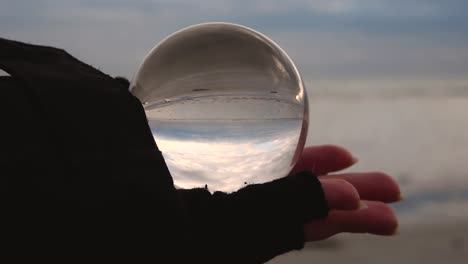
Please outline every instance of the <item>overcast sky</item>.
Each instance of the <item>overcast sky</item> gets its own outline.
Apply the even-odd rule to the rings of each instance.
[[[85,0],[0,0],[0,36],[36,44],[52,45],[66,50],[76,57],[112,75],[122,75],[130,78],[143,58],[150,49],[167,35],[186,26],[202,22],[217,21],[233,22],[254,28],[269,36],[289,53],[298,66],[306,80],[456,80],[465,80],[468,72],[468,17],[465,13],[468,8],[468,1],[462,0],[302,0],[277,1],[257,0],[208,0],[194,1],[172,0],[107,0],[103,1]]]

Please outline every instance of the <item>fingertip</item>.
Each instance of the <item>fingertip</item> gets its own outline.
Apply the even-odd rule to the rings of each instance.
[[[353,155],[349,150],[344,147],[338,145],[326,144],[318,147],[321,148],[323,152],[327,152],[330,154],[329,155],[338,157],[342,158],[344,162],[345,162],[349,165],[356,163],[359,159]]]
[[[399,193],[397,200],[398,202],[401,201],[405,200],[405,198],[403,194],[401,193]]]
[[[369,172],[365,173],[347,173],[343,174],[329,175],[321,177],[321,178],[326,179],[342,179],[347,181],[351,183],[359,192],[361,199],[366,200],[370,200],[381,201],[387,203],[391,203],[398,202],[404,199],[399,186],[395,180],[392,177],[385,173],[379,172]]]
[[[381,172],[376,172],[374,173],[374,177],[379,181],[381,185],[386,187],[385,188],[386,192],[381,193],[386,195],[382,197],[382,201],[389,203],[398,202],[404,199],[399,186],[395,179],[389,175],[385,173]]]
[[[331,210],[354,210],[358,209],[362,206],[360,201],[360,197],[358,192],[354,186],[348,182],[344,180],[338,179],[321,179],[322,187],[324,191],[326,199],[328,203]]]
[[[301,170],[308,170],[313,172],[318,175],[326,174],[327,173],[341,170],[347,168],[351,166],[357,162],[357,158],[352,155],[350,151],[349,151],[343,147],[335,145],[321,145],[319,146],[314,146],[305,148],[302,154],[301,158],[296,166],[296,171]]]
[[[373,208],[374,212],[375,212],[373,218],[376,224],[373,229],[370,230],[370,233],[378,235],[389,236],[393,236],[399,232],[399,224],[398,220],[394,211],[391,207],[386,204],[382,202],[370,201],[366,201],[367,205]]]
[[[358,210],[364,210],[369,208],[363,201],[359,201],[359,205]]]
[[[310,222],[305,225],[305,233],[307,241],[321,240],[342,232],[351,233],[366,233],[384,236],[393,236],[399,234],[399,225],[396,216],[391,208],[383,202],[369,201],[362,201],[368,208],[359,210],[347,211],[334,210],[330,212],[329,216],[325,219]]]

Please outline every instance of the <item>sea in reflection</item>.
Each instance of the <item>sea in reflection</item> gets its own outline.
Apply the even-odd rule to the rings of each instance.
[[[191,188],[208,186],[209,191],[224,191],[229,192],[234,191],[247,184],[267,182],[287,175],[292,168],[293,158],[295,154],[301,132],[303,119],[285,118],[283,119],[249,120],[218,120],[171,120],[149,119],[149,123],[157,144],[165,159],[176,185],[182,188]]]

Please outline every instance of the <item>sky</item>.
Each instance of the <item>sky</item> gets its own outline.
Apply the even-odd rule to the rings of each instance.
[[[0,0],[0,36],[30,43],[48,45],[62,48],[78,58],[114,76],[132,77],[138,66],[150,49],[169,34],[187,26],[204,22],[220,21],[237,23],[258,30],[273,39],[292,57],[306,81],[344,80],[349,81],[390,81],[425,80],[462,81],[468,79],[468,18],[464,11],[468,9],[468,2],[463,0],[300,0],[278,1],[256,0],[205,0],[195,1],[173,0],[106,0],[102,1],[86,0]]]

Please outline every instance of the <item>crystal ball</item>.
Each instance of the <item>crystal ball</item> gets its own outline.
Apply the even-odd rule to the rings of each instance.
[[[185,28],[170,35],[154,47],[146,56],[137,70],[130,85],[130,90],[142,103],[156,143],[164,158],[176,186],[180,188],[190,188],[207,187],[211,191],[233,192],[249,184],[264,183],[288,175],[302,153],[308,128],[308,102],[305,88],[299,72],[290,58],[279,46],[266,36],[252,29],[240,25],[225,23],[203,23]]]

